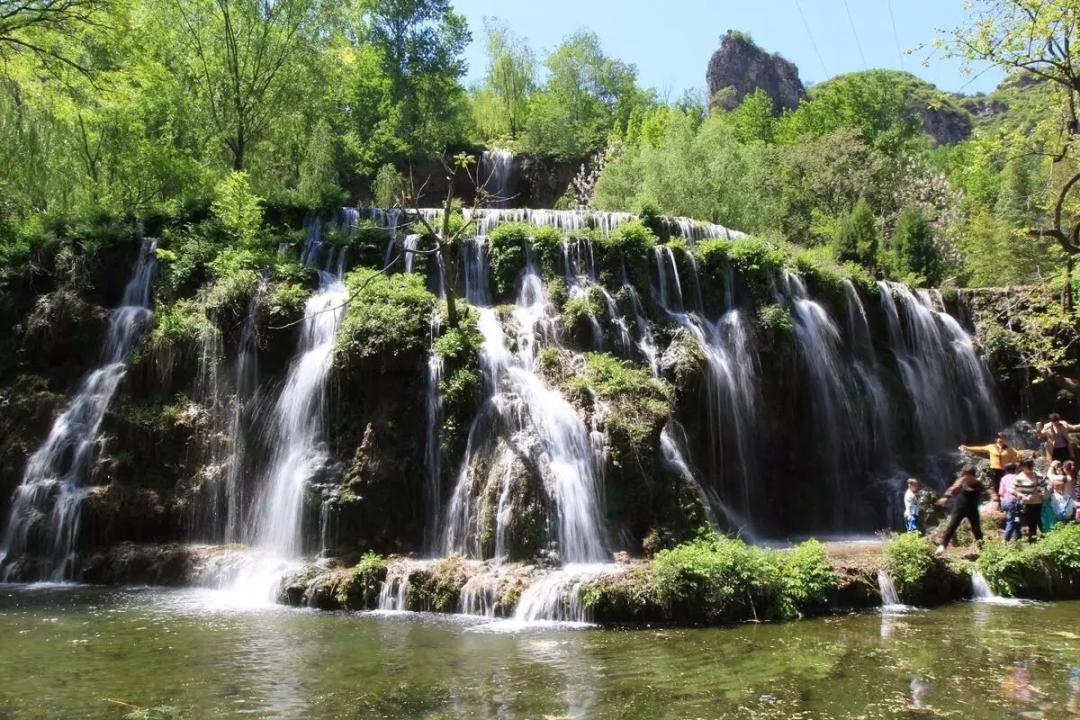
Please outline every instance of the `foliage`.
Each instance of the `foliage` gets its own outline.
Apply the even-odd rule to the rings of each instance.
[[[368,609],[373,607],[378,597],[380,586],[386,574],[386,560],[377,553],[369,551],[363,555],[359,563],[352,569],[350,573],[339,585],[336,596],[341,606],[350,609]]]
[[[689,613],[689,617],[713,621],[736,620],[748,617],[769,618],[793,618],[825,605],[836,582],[835,574],[819,542],[809,541],[787,552],[761,548],[703,530],[694,541],[658,553],[654,562],[652,579],[660,602]]]
[[[1080,525],[1072,523],[1060,525],[1034,543],[1006,543],[995,538],[986,541],[978,560],[978,566],[993,589],[1001,595],[1042,598],[1053,597],[1057,589],[1075,583],[1080,577]]]
[[[888,263],[890,262],[895,274],[909,278],[913,284],[936,286],[943,280],[945,269],[944,260],[933,236],[930,224],[921,211],[909,207],[901,214],[890,242]]]
[[[212,211],[230,236],[243,247],[251,248],[256,245],[262,221],[262,198],[255,194],[251,186],[248,174],[242,171],[234,171],[225,177],[215,188]]]
[[[375,203],[378,207],[389,208],[398,203],[405,189],[405,179],[392,164],[387,163],[380,167],[373,182],[373,195]]]
[[[906,533],[892,536],[884,545],[884,563],[885,569],[893,579],[899,592],[902,596],[906,589],[919,586],[927,577],[935,566],[941,562],[934,554],[934,549],[928,539],[916,533]]]
[[[529,100],[536,84],[536,61],[532,50],[504,24],[492,19],[485,19],[486,42],[485,47],[488,59],[487,75],[485,79],[486,88],[491,94],[493,102],[489,111],[477,114],[477,121],[487,138],[507,137],[514,139],[522,132],[528,115]],[[487,107],[483,102],[475,102],[478,109]]]
[[[859,263],[871,268],[876,261],[879,248],[879,234],[871,207],[861,198],[847,215],[843,217],[832,243],[833,252],[839,260]]]
[[[423,279],[412,273],[387,276],[369,268],[360,268],[349,273],[345,281],[352,299],[347,305],[341,324],[335,362],[346,367],[368,360],[378,360],[384,369],[392,368],[394,358],[422,352],[427,348],[431,314],[434,310],[435,298],[425,289]]]
[[[525,265],[532,228],[522,223],[502,223],[488,235],[489,259],[492,281],[497,297],[504,297],[513,290],[515,281]]]

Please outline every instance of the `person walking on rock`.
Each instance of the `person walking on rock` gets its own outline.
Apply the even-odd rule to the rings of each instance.
[[[974,466],[970,465],[963,467],[958,478],[946,491],[936,504],[950,508],[950,516],[937,548],[937,555],[943,554],[953,538],[961,522],[966,518],[977,542],[981,542],[983,537],[979,512],[979,505],[984,489],[982,483],[978,480]]]
[[[1080,426],[1072,425],[1062,420],[1059,414],[1053,413],[1048,417],[1049,422],[1044,426],[1042,431],[1050,446],[1051,458],[1062,462],[1071,459],[1071,448],[1069,436],[1069,432],[1080,430]]]
[[[999,490],[1000,506],[1005,516],[1004,541],[1008,542],[1012,540],[1019,540],[1021,536],[1021,512],[1022,508],[1015,492],[1015,486],[1017,479],[1018,466],[1014,462],[1005,466],[1005,474],[1002,479]]]
[[[1037,475],[1034,470],[1034,462],[1030,459],[1023,459],[1020,464],[1020,472],[1016,477],[1015,492],[1022,509],[1021,514],[1022,525],[1028,529],[1028,542],[1034,542],[1037,536],[1041,531],[1041,523],[1042,507],[1047,495],[1045,479]]]
[[[1008,445],[1007,439],[1003,433],[998,433],[993,444],[981,446],[975,446],[959,445],[959,451],[989,458],[989,473],[993,481],[992,492],[992,498],[1000,510],[999,489],[1001,480],[1005,473],[1004,467],[1011,463],[1017,463],[1021,460],[1018,452]]]

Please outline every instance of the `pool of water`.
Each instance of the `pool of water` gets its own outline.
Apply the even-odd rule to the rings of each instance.
[[[893,615],[870,613],[773,625],[748,625],[723,629],[580,630],[518,627],[422,615],[331,614],[281,608],[236,608],[211,592],[100,588],[0,586],[0,718],[122,718],[134,708],[171,708],[164,717],[189,718],[668,718],[1064,718],[1080,716],[1080,602],[1012,607],[981,603]]]

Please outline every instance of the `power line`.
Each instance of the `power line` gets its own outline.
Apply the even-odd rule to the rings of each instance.
[[[795,5],[802,21],[803,26],[806,31],[812,47],[821,65],[824,74],[822,79],[827,79],[829,74],[822,56],[814,39],[812,32],[801,7],[799,0],[794,0]]]
[[[858,52],[860,56],[864,70],[869,68],[866,59],[852,15],[847,0],[842,0],[845,10]]]
[[[900,62],[901,71],[905,69],[903,55],[893,12],[892,4],[892,0],[887,0],[887,5],[897,51]]]

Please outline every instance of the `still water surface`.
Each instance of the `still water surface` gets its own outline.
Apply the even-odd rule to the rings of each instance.
[[[0,586],[0,718],[122,718],[132,707],[172,706],[176,718],[620,718],[994,718],[1080,718],[1080,602],[1018,607],[970,604],[900,615],[863,614],[783,624],[714,629],[567,630],[549,627],[529,630],[433,616],[334,614],[276,608],[231,608],[210,592],[54,587]]]

